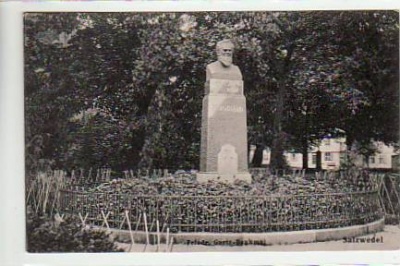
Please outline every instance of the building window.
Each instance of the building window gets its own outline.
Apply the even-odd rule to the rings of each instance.
[[[384,164],[385,162],[383,157],[381,155],[379,158],[379,164]]]
[[[371,164],[375,164],[375,157],[374,156],[370,156],[369,159],[369,163]]]
[[[325,155],[325,161],[332,161],[332,154],[330,152],[326,152]]]
[[[324,143],[325,146],[329,146],[331,142],[330,143],[330,139],[324,139],[323,143]]]
[[[312,156],[312,164],[315,165],[317,160],[317,156],[316,153],[313,153]]]
[[[295,160],[296,158],[296,154],[294,153],[292,153],[292,160]]]

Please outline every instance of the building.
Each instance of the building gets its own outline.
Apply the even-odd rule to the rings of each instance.
[[[347,148],[345,138],[326,138],[322,140],[320,145],[311,149],[308,154],[308,168],[316,168],[317,160],[317,151],[319,150],[321,153],[321,168],[328,170],[339,170],[341,163],[345,157],[346,152]],[[301,169],[303,165],[303,155],[300,153],[284,153],[288,164],[292,168]]]
[[[392,169],[395,171],[400,172],[400,155],[398,154],[396,154],[392,156]]]
[[[339,170],[342,165],[346,162],[347,147],[345,138],[324,138],[321,142],[319,146],[311,149],[308,154],[308,168],[316,168],[317,156],[317,151],[321,151],[321,168],[325,170]],[[366,162],[361,155],[356,155],[354,159],[354,163],[356,166],[374,169],[392,169],[392,158],[398,154],[392,146],[388,146],[381,142],[376,142],[375,145],[378,151],[374,155],[369,157],[368,162]],[[289,166],[294,169],[302,169],[303,163],[303,155],[300,153],[285,152],[284,155]],[[268,148],[264,150],[263,165],[269,165],[270,161],[270,151]],[[251,145],[249,160],[251,161],[255,150],[255,146]]]
[[[398,154],[393,146],[388,146],[386,145],[382,142],[375,142],[375,146],[377,150],[377,151],[374,155],[370,156],[369,156],[367,160],[361,156],[358,156],[355,161],[355,164],[360,167],[363,167],[373,169],[392,169],[395,162],[392,157],[394,157]]]

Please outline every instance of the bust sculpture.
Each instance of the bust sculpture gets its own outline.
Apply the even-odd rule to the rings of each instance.
[[[200,170],[196,177],[199,182],[206,182],[209,180],[217,180],[232,183],[236,180],[240,180],[251,183],[251,176],[248,170],[247,129],[247,121],[246,100],[243,91],[243,83],[242,74],[238,66],[234,65],[232,61],[234,49],[234,44],[229,40],[224,40],[217,43],[216,48],[216,52],[218,57],[217,61],[207,65],[206,72],[205,92],[203,100],[202,111],[201,145],[200,152]]]
[[[238,80],[242,80],[242,75],[240,70],[237,66],[232,63],[233,59],[234,45],[231,40],[226,39],[221,41],[217,43],[216,47],[216,51],[218,60],[208,65],[206,69],[206,81],[209,81],[211,79],[221,79]]]

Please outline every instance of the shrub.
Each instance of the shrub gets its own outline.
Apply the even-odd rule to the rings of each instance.
[[[27,217],[27,251],[35,253],[40,252],[122,252],[123,250],[117,248],[112,241],[109,234],[103,231],[98,230],[89,227],[83,228],[81,223],[76,219],[72,217],[68,217],[64,219],[51,219],[47,217],[40,217],[28,212]]]

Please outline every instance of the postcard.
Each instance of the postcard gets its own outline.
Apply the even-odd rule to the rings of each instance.
[[[13,43],[15,76],[5,76],[5,84],[14,84],[17,92],[5,93],[3,97],[19,101],[17,107],[6,100],[2,112],[4,128],[17,129],[15,136],[1,138],[16,145],[9,157],[17,161],[16,184],[20,192],[6,210],[18,209],[18,229],[19,263],[59,265],[92,263],[99,265],[197,265],[309,263],[314,262],[341,263],[372,262],[399,263],[400,236],[399,113],[399,12],[392,6],[385,8],[293,8],[241,5],[231,9],[212,3],[205,8],[193,8],[193,3],[164,2],[157,8],[150,8],[145,1],[136,6],[129,2],[119,2],[114,9],[107,9],[107,3],[91,6],[54,5],[44,7],[37,3],[8,9],[18,16],[4,19],[21,26],[21,35],[6,43],[5,50]],[[13,173],[12,164],[6,164],[6,173]],[[13,115],[3,116],[6,111],[19,110]],[[13,127],[12,117],[19,123]],[[15,253],[6,255],[11,261]]]

